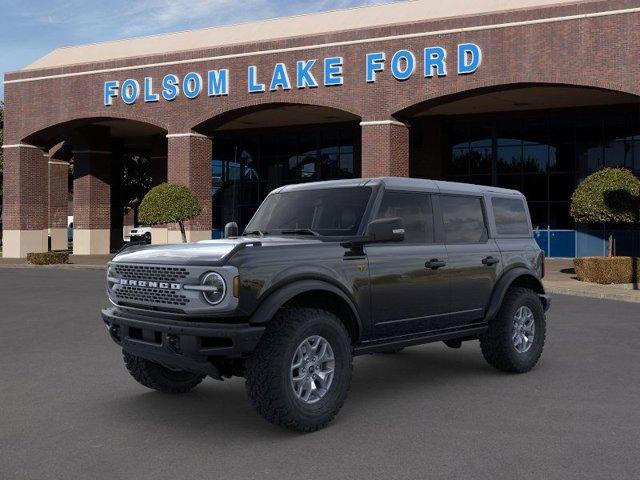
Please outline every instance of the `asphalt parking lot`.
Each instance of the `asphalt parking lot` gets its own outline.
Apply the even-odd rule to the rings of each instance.
[[[637,453],[640,442],[640,373],[640,306],[634,304],[556,295],[548,320],[547,346],[538,368],[526,375],[506,375],[493,370],[482,359],[477,342],[465,344],[461,350],[451,350],[439,344],[411,348],[398,355],[373,355],[356,358],[350,398],[336,420],[326,429],[308,436],[285,431],[264,422],[251,408],[245,396],[243,379],[220,382],[209,380],[185,396],[168,396],[146,390],[131,379],[122,365],[120,352],[108,337],[98,313],[104,302],[103,271],[0,268],[0,334],[2,361],[0,371],[0,479],[225,479],[397,479],[455,478],[498,479],[638,478]]]

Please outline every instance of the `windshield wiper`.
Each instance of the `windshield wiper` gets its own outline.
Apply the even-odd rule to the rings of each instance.
[[[315,236],[319,236],[321,235],[317,232],[313,230],[306,228],[302,228],[304,229],[298,229],[282,230],[280,233],[284,235],[290,234],[311,235]]]
[[[254,231],[244,232],[243,231],[243,236],[257,235],[261,237],[262,237],[268,234],[268,232],[267,231],[255,230]]]

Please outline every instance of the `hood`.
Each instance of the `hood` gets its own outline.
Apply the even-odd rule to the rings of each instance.
[[[127,248],[113,258],[113,262],[188,265],[218,265],[226,263],[235,253],[244,248],[267,248],[275,246],[294,245],[304,245],[322,243],[320,239],[301,237],[281,237],[275,236],[259,238],[252,236],[232,239],[212,240],[207,240],[196,243],[184,244],[134,246]]]

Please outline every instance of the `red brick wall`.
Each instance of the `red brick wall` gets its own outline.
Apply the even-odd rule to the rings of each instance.
[[[206,136],[191,136],[168,137],[168,182],[188,186],[196,196],[203,209],[202,214],[186,224],[185,228],[192,230],[203,230],[210,231],[212,226],[211,181],[211,164],[212,142]],[[169,229],[177,229],[177,225],[170,225]]]
[[[409,176],[409,131],[408,126],[391,123],[362,126],[362,177],[391,176]]]
[[[48,200],[48,159],[41,150],[34,148],[21,147],[4,149],[4,180],[3,203],[3,230],[43,230],[47,228],[48,220],[47,206]]]
[[[49,197],[49,227],[54,228],[67,228],[67,210],[68,176],[69,166],[67,163],[54,160],[50,160],[48,165],[49,169],[49,187],[48,191]]]
[[[416,103],[440,98],[473,89],[517,83],[554,83],[605,88],[638,94],[640,67],[633,54],[640,43],[640,13],[631,13],[564,21],[463,32],[318,48],[307,51],[286,52],[115,72],[20,83],[6,84],[6,141],[14,143],[40,132],[35,138],[47,139],[41,131],[53,125],[77,119],[104,116],[145,121],[173,132],[186,132],[213,117],[242,107],[277,102],[325,105],[353,113],[365,120],[383,120]],[[277,48],[289,48],[306,45],[488,25],[580,14],[638,6],[636,1],[613,0],[605,2],[583,2],[579,4],[408,24],[245,45],[170,54],[164,56],[118,60],[111,62],[11,73],[6,75],[7,80],[73,72],[223,55]],[[204,74],[210,68],[229,68],[231,91],[229,96],[212,98],[203,94],[193,101],[181,96],[172,102],[140,103],[128,107],[118,98],[111,107],[103,106],[103,81],[114,79],[153,77],[157,86],[165,74],[174,73],[181,77],[192,69]],[[344,55],[344,85],[318,88],[250,94],[246,90],[247,65],[257,65],[266,83],[275,62],[285,62],[292,76],[296,60]],[[422,48],[435,45],[446,47],[449,56],[448,77],[425,79],[421,74],[419,61],[417,74],[401,83],[391,76],[388,68],[378,76],[378,82],[367,84],[365,80],[365,53],[385,50],[388,59],[399,48],[409,48],[420,60]],[[476,42],[483,50],[483,64],[475,74],[458,76],[455,70],[456,45],[462,42]]]
[[[640,12],[520,25],[504,24],[638,7],[637,0],[581,1],[575,4],[390,26],[211,49],[56,68],[8,73],[4,79],[13,80],[174,61],[187,61],[179,64],[5,84],[5,144],[24,142],[48,148],[74,129],[78,118],[90,121],[106,117],[138,120],[158,126],[169,133],[204,132],[203,122],[241,108],[272,103],[295,103],[328,106],[354,114],[366,122],[395,119],[407,121],[410,107],[423,102],[439,102],[476,89],[499,88],[504,85],[537,83],[588,86],[639,94],[640,63],[636,58],[640,40]],[[103,105],[103,86],[105,81],[135,78],[142,84],[145,76],[153,77],[157,92],[162,76],[173,72],[181,78],[190,70],[205,74],[208,69],[230,69],[230,92],[229,96],[210,98],[204,93],[191,101],[183,95],[171,102],[125,104],[118,97],[110,108]],[[253,94],[247,93],[247,66],[257,65],[263,83],[268,83],[275,62],[285,62],[293,83],[296,61],[302,59],[322,59],[329,56],[344,56],[343,86],[311,88]],[[210,141],[195,137],[175,137],[169,141],[169,181],[190,185],[206,210],[191,227],[205,230],[211,227],[210,176]],[[5,225],[42,224],[42,215],[28,206],[40,193],[26,193],[30,189],[38,191],[44,176],[39,174],[45,167],[35,165],[36,152],[13,152],[9,148],[5,153]],[[362,131],[362,175],[409,175],[408,131],[402,126],[368,127]],[[108,228],[108,196],[106,164],[86,160],[83,168],[87,175],[76,176],[76,223],[78,228]],[[391,76],[388,64],[375,83],[367,83],[365,77],[365,54],[377,51],[386,51],[388,62],[395,50],[407,48],[418,58],[416,73],[406,81],[398,81]],[[436,45],[446,48],[448,55],[448,76],[439,78],[423,78],[421,50]],[[464,42],[474,42],[482,48],[484,62],[476,73],[459,76],[456,71],[456,46]],[[334,46],[238,57],[232,55],[276,49],[287,49],[330,43]],[[228,58],[198,62],[191,59],[224,56]],[[409,38],[381,38],[417,34]],[[321,68],[314,75],[321,82]],[[424,36],[420,33],[449,31]],[[366,40],[362,43],[334,44]],[[457,30],[482,27],[475,30]]]
[[[109,229],[111,225],[111,207],[110,194],[111,172],[110,152],[86,151],[74,151],[74,197],[73,201],[74,219],[74,229]]]

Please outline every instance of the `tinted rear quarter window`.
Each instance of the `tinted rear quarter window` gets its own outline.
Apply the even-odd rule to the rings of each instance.
[[[453,244],[482,243],[487,241],[488,235],[484,217],[481,198],[477,197],[463,196],[455,196],[443,195],[440,200],[445,233],[446,243]]]
[[[496,230],[499,235],[529,235],[529,226],[524,202],[520,199],[503,198],[495,197],[491,199],[496,226]]]

